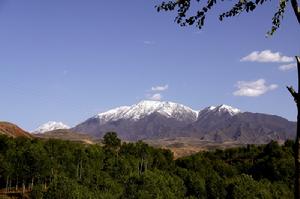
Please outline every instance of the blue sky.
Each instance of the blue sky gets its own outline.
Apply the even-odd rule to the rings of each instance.
[[[259,112],[279,115],[291,120],[296,120],[296,109],[294,103],[285,88],[286,85],[297,85],[296,71],[290,58],[300,54],[299,42],[300,28],[289,6],[281,27],[273,37],[266,39],[265,34],[270,29],[272,16],[277,6],[277,1],[267,3],[252,14],[243,14],[223,22],[218,21],[217,14],[231,6],[230,2],[225,3],[225,7],[219,6],[209,15],[204,28],[200,31],[194,27],[182,28],[174,23],[174,13],[157,13],[153,6],[161,1],[141,0],[122,1],[76,0],[28,0],[24,1],[10,0],[0,0],[0,87],[1,91],[0,120],[13,122],[27,130],[32,130],[49,120],[60,121],[72,126],[100,112],[122,105],[130,105],[145,99],[153,98],[181,103],[198,110],[211,105],[226,104],[239,108],[244,111]]]

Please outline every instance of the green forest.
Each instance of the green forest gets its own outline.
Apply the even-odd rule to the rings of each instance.
[[[115,132],[105,134],[102,144],[89,145],[75,142],[50,139],[48,140],[20,138],[11,138],[4,136],[0,136],[0,189],[2,193],[6,193],[21,190],[26,198],[77,199],[119,199],[172,199],[179,198],[194,199],[237,198],[241,199],[266,198],[293,198],[294,170],[293,147],[294,141],[286,141],[283,146],[275,142],[258,146],[250,145],[240,148],[203,152],[190,156],[174,160],[172,152],[165,149],[154,148],[140,141],[135,143],[122,143]]]

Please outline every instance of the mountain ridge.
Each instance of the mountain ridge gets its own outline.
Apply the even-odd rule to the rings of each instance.
[[[129,119],[136,120],[140,119],[145,116],[149,115],[155,112],[158,112],[166,116],[171,117],[176,117],[176,113],[180,111],[190,112],[194,114],[195,114],[196,118],[198,112],[194,110],[187,106],[177,103],[166,101],[163,102],[159,101],[144,100],[140,102],[131,106],[121,106],[110,110],[105,112],[100,113],[95,116],[96,117],[100,119],[109,117],[111,120],[124,119]]]
[[[96,115],[79,124],[71,129],[75,131],[89,134],[97,137],[101,137],[108,131],[116,131],[123,139],[131,141],[147,139],[155,139],[181,137],[195,137],[206,140],[218,142],[235,141],[243,143],[256,143],[254,142],[264,143],[273,139],[280,140],[293,139],[295,132],[295,123],[289,121],[281,117],[272,115],[257,113],[244,112],[228,105],[211,106],[203,109],[198,112],[188,107],[181,104],[171,102],[149,101],[140,102],[131,106],[122,106]]]

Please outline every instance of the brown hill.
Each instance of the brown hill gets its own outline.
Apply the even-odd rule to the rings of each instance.
[[[7,122],[0,122],[0,135],[3,134],[1,135],[6,135],[10,137],[21,137],[32,138],[32,135],[22,129],[14,124]]]
[[[81,142],[89,144],[93,144],[93,143],[98,141],[96,140],[95,139],[95,138],[87,134],[84,134],[73,132],[67,129],[58,129],[60,130],[55,130],[39,134],[35,134],[35,137],[47,139],[57,139],[73,141]]]

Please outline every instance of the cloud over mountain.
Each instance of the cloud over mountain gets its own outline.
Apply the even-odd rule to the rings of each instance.
[[[238,81],[236,85],[237,89],[237,90],[233,92],[233,95],[238,96],[256,97],[264,94],[269,91],[270,91],[274,90],[279,86],[275,84],[267,85],[265,80],[263,79],[259,79],[255,81]]]
[[[270,50],[265,50],[263,51],[254,51],[248,55],[242,58],[240,61],[245,62],[255,62],[272,63],[284,63],[293,62],[295,58],[282,55],[280,52],[273,52]]]
[[[279,70],[284,71],[293,70],[291,69],[296,69],[297,66],[296,63],[289,63],[291,64],[286,64],[279,66]]]
[[[156,86],[151,88],[151,90],[157,92],[161,92],[166,90],[170,87],[167,85],[168,84],[161,86]]]
[[[149,98],[151,100],[158,101],[162,100],[163,97],[162,94],[158,93],[154,93],[156,94],[149,95],[148,99]]]
[[[163,99],[163,97],[162,93],[168,90],[169,87],[167,83],[166,85],[162,85],[156,86],[151,87],[151,89],[146,95],[147,99],[157,101],[159,101]]]

